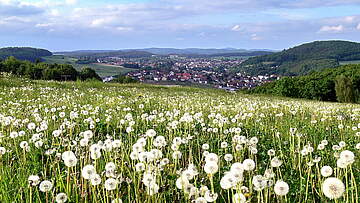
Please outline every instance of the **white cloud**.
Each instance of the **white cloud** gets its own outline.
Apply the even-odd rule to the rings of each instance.
[[[50,11],[50,15],[52,16],[56,16],[54,17],[59,16],[60,16],[60,13],[58,9],[51,9]]]
[[[129,27],[116,27],[116,30],[119,31],[133,31],[133,28]]]
[[[0,16],[27,16],[40,14],[44,12],[45,10],[39,6],[31,4],[13,0],[0,0]]]
[[[344,26],[342,25],[333,26],[329,26],[325,25],[327,26],[322,26],[319,31],[319,32],[324,33],[340,33],[344,31]]]
[[[263,39],[256,34],[252,34],[251,36],[251,40],[256,41],[261,40]]]
[[[242,29],[243,28],[239,25],[236,25],[232,27],[231,30],[234,31],[241,31]]]
[[[11,0],[0,0],[0,4],[7,5],[12,5],[10,4],[14,2]]]
[[[355,22],[353,21],[357,18],[354,16],[348,16],[344,18],[344,21],[350,23]]]
[[[96,19],[91,22],[91,26],[96,27],[104,25],[107,21],[106,19],[102,18],[98,19]]]
[[[40,28],[44,27],[48,27],[52,25],[53,24],[47,23],[39,23],[34,26]]]
[[[357,26],[357,30],[360,30],[360,22]]]
[[[77,4],[77,0],[65,0],[65,3],[68,5],[73,5]]]

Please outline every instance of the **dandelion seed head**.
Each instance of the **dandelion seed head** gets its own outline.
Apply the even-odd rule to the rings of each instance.
[[[325,180],[322,185],[322,190],[325,196],[329,198],[330,199],[336,199],[340,198],[343,194],[345,190],[345,186],[343,182],[337,178],[333,177],[330,177]]]

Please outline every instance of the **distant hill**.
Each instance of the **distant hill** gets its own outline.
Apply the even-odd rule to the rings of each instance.
[[[360,60],[360,43],[344,41],[316,41],[311,43],[308,43],[275,53],[251,58],[245,61],[241,66],[236,69],[236,71],[244,71],[251,75],[279,74],[282,75],[304,75],[309,73],[312,71],[320,70],[326,68],[337,67],[340,61],[345,61]]]
[[[204,56],[215,57],[248,57],[261,56],[266,55],[274,53],[270,51],[249,51],[247,52],[237,52],[221,53],[208,55],[204,55]]]
[[[90,50],[83,50],[85,51],[81,51],[61,52],[57,52],[54,54],[61,55],[62,55],[74,57],[90,57],[94,58],[105,57],[117,57],[130,58],[134,58],[149,57],[153,55],[154,54],[144,51],[131,50],[125,51],[112,51]]]
[[[26,60],[34,62],[38,59],[41,59],[41,57],[50,56],[52,56],[52,53],[49,51],[44,49],[40,49],[27,47],[8,47],[6,48],[1,48],[0,51],[0,60],[3,60],[11,56],[13,56],[18,59],[21,60]]]
[[[227,56],[256,56],[274,53],[269,50],[250,50],[229,48],[223,49],[209,49],[189,48],[185,49],[165,48],[146,48],[144,49],[135,49],[113,50],[83,50],[67,52],[56,52],[55,54],[70,56],[76,57],[87,56],[106,56],[104,55],[113,56],[117,56],[121,57],[123,55],[130,56],[134,55],[135,56],[143,56],[145,57],[149,55],[177,55],[198,57]]]
[[[172,54],[183,55],[193,54],[196,55],[211,55],[216,54],[235,53],[241,53],[248,52],[247,50],[243,49],[235,49],[231,48],[223,49],[210,49],[190,48],[183,49],[167,48],[147,48],[145,49],[140,49],[140,50],[149,52],[154,54],[163,55],[168,55]]]

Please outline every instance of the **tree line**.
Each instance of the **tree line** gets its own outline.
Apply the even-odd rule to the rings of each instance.
[[[290,77],[284,77],[279,80],[262,85],[251,90],[249,90],[249,93],[266,94],[297,98],[303,98],[324,101],[333,101],[353,103],[360,103],[360,64],[355,65],[347,65],[336,68],[329,68],[316,72],[312,72],[309,74],[304,76]]]
[[[6,72],[11,73],[18,76],[21,76],[36,80],[50,80],[65,81],[86,80],[90,79],[101,80],[100,76],[92,69],[88,68],[83,68],[79,73],[72,65],[66,64],[51,64],[43,63],[38,61],[34,63],[35,62],[25,61],[19,60],[12,56],[11,56],[6,59],[2,61],[0,59],[0,72]]]

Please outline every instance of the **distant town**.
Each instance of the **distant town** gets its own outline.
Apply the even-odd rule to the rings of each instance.
[[[240,89],[247,89],[255,87],[271,81],[277,80],[281,76],[275,75],[263,75],[251,76],[246,74],[233,71],[238,65],[245,61],[245,58],[235,57],[187,57],[176,55],[171,55],[167,56],[156,56],[141,58],[132,58],[108,57],[97,59],[97,62],[102,64],[126,67],[136,69],[126,74],[127,76],[145,83],[176,84],[181,84],[185,83],[190,84],[194,84],[210,86],[227,90],[232,91]],[[104,78],[104,82],[110,81],[115,78],[113,76]]]

